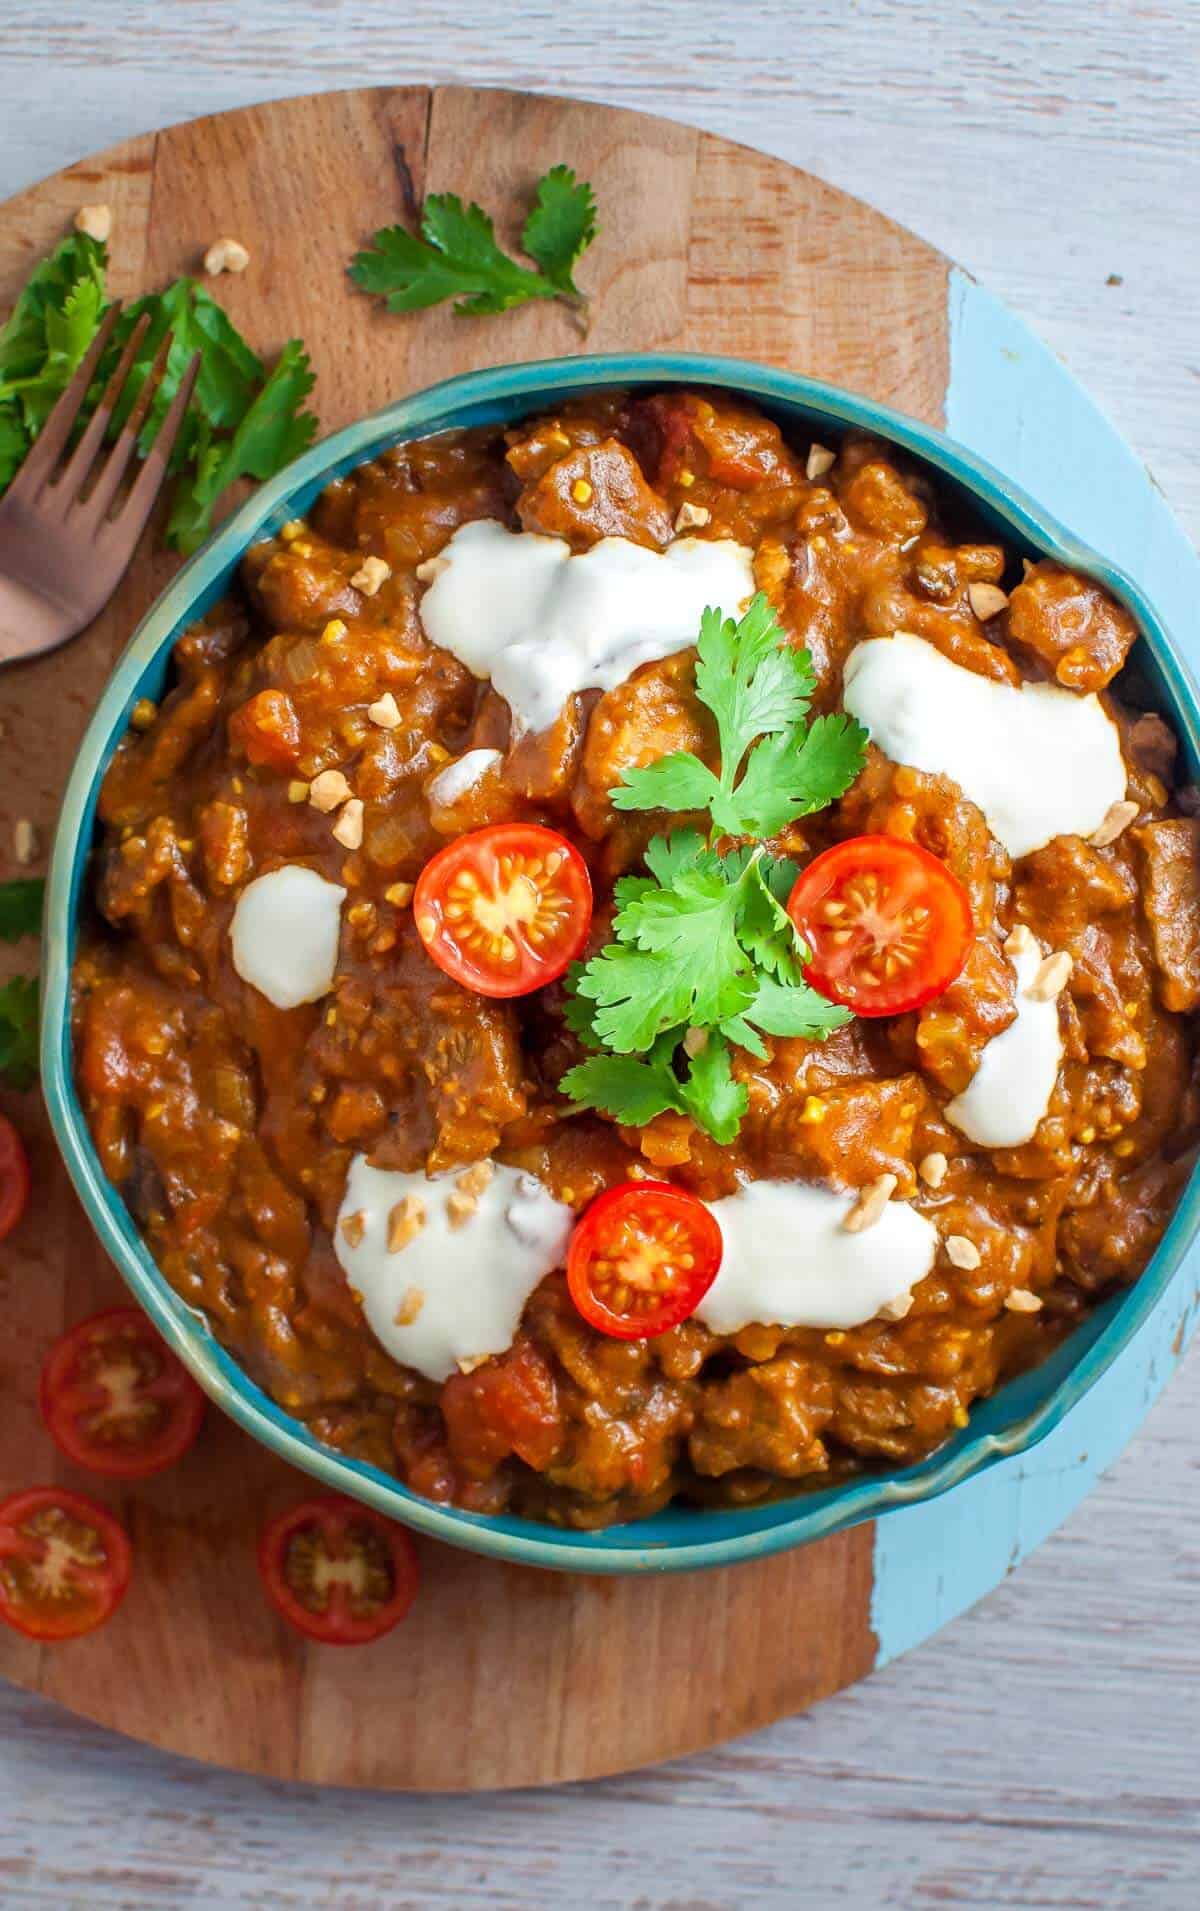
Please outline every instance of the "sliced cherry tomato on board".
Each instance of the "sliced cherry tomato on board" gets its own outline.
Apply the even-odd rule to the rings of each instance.
[[[974,933],[969,901],[961,884],[940,860],[915,844],[885,835],[864,835],[840,842],[816,857],[799,875],[787,903],[788,913],[813,956],[804,973],[812,987],[863,1017],[894,1015],[917,1008],[943,992],[962,970]]]
[[[277,1611],[298,1631],[322,1643],[338,1645],[366,1644],[391,1630],[406,1617],[418,1590],[419,1570],[414,1544],[404,1528],[350,1498],[334,1494],[304,1500],[271,1521],[259,1542],[259,1569],[267,1594]]]
[[[111,1478],[138,1478],[160,1472],[180,1459],[194,1442],[204,1416],[205,1398],[195,1381],[167,1347],[138,1308],[109,1309],[79,1324],[54,1344],[43,1367],[40,1385],[41,1416],[60,1451],[83,1467]]]
[[[465,834],[438,852],[420,873],[412,902],[415,924],[430,957],[456,981],[482,995],[499,998],[524,995],[560,977],[584,946],[592,918],[592,890],[587,866],[578,851],[561,835],[540,825],[515,823],[492,826]]]
[[[567,1258],[568,1287],[577,1309],[591,1325],[607,1335],[623,1339],[645,1339],[664,1332],[690,1316],[713,1283],[721,1263],[723,1244],[719,1224],[709,1209],[696,1197],[667,1183],[640,1181],[621,1184],[596,1198],[587,1209],[572,1235]]]
[[[90,1633],[112,1616],[128,1588],[132,1562],[130,1543],[123,1529],[105,1509],[81,1496],[53,1486],[22,1491],[0,1502],[0,1617],[24,1636],[45,1641],[62,1640]]]
[[[0,1114],[0,1240],[4,1239],[17,1225],[26,1207],[30,1189],[30,1173],[26,1151],[17,1130],[7,1118]]]

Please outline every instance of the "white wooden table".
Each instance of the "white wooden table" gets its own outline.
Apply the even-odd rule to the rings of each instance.
[[[1200,1903],[1196,1746],[1200,1743],[1200,1350],[1194,1350],[1133,1446],[1072,1522],[987,1601],[924,1648],[808,1716],[689,1763],[588,1787],[467,1801],[325,1793],[253,1781],[159,1757],[8,1689],[0,1689],[0,1906],[469,1906],[555,1911],[575,1902],[652,1911],[707,1911],[749,1905],[1179,1908]],[[1200,243],[1200,7],[1195,0],[724,0],[406,0],[84,0],[0,0],[0,198],[86,152],[150,126],[280,93],[368,83],[455,80],[576,93],[689,119],[771,150],[874,202],[958,259],[1018,308],[1068,361],[1149,463],[1193,537],[1200,532]]]

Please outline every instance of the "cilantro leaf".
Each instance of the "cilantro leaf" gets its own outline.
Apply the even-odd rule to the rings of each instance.
[[[349,276],[365,291],[384,298],[389,311],[397,313],[425,309],[451,299],[456,316],[490,316],[531,301],[560,298],[579,304],[581,297],[572,277],[574,266],[596,234],[595,203],[590,186],[577,182],[569,168],[557,165],[537,183],[535,203],[525,225],[522,244],[539,269],[531,271],[503,251],[497,242],[491,218],[475,203],[466,204],[452,193],[429,195],[423,208],[420,237],[399,226],[380,229],[350,263]]]
[[[660,1113],[681,1110],[681,1088],[670,1062],[679,1039],[678,1029],[661,1036],[643,1060],[630,1056],[596,1055],[564,1074],[559,1088],[579,1105],[594,1108],[629,1126],[643,1126]]]
[[[534,207],[527,220],[522,235],[522,248],[560,292],[581,298],[572,276],[575,264],[597,236],[596,200],[590,184],[577,181],[573,170],[561,164],[550,169],[537,184]]]
[[[15,399],[7,404],[0,405],[0,493],[5,489],[17,472],[28,448],[28,438],[21,424]]]
[[[595,1108],[626,1126],[644,1126],[662,1112],[686,1113],[723,1146],[734,1140],[749,1100],[746,1085],[733,1081],[729,1045],[715,1029],[695,1055],[687,1057],[687,1075],[681,1080],[673,1064],[682,1033],[677,1028],[662,1035],[643,1060],[630,1056],[596,1055],[566,1073],[559,1088],[580,1106]]]
[[[704,858],[710,867],[718,866],[717,859],[707,849],[704,837],[696,829],[680,829],[668,834],[654,836],[647,845],[644,854],[646,865],[660,885],[668,887],[685,868],[696,865]]]
[[[789,894],[797,873],[796,867],[787,860],[762,857],[755,861],[752,877],[745,886],[737,924],[739,940],[761,970],[782,981],[798,982],[802,980],[802,965],[807,956],[807,951],[784,907],[783,897]]]
[[[12,434],[20,428],[27,450],[93,340],[105,306],[104,290],[107,255],[104,246],[82,234],[71,234],[33,269],[6,324],[0,331],[0,403],[6,406],[7,420],[0,437],[6,448],[0,455],[0,487],[11,479]]]
[[[646,766],[626,769],[621,782],[611,793],[613,807],[620,810],[663,809],[681,811],[707,808],[720,799],[721,782],[702,761],[690,752],[677,751],[660,758]]]
[[[787,984],[768,976],[760,976],[753,1001],[743,1012],[740,1020],[771,1035],[782,1037],[801,1037],[820,1040],[852,1020],[851,1012],[830,1000],[805,984]],[[729,1024],[725,1024],[726,1033],[732,1032]]]
[[[719,776],[691,752],[674,752],[648,765],[626,770],[611,797],[619,810],[707,808],[717,833],[765,839],[841,795],[861,769],[867,733],[845,715],[821,717],[804,727],[815,682],[808,653],[790,646],[765,595],[758,593],[739,622],[711,609],[704,611],[697,645],[696,690],[716,721],[721,752]]]
[[[187,554],[198,548],[212,528],[213,511],[221,494],[240,476],[264,481],[306,449],[316,433],[316,418],[301,408],[315,381],[308,357],[299,339],[286,343],[270,376],[244,412],[230,439],[213,440],[207,418],[202,423],[202,443],[198,447],[194,473],[176,480],[166,534],[169,544]]]
[[[0,942],[15,942],[28,935],[36,935],[40,930],[44,893],[44,880],[40,878],[20,878],[0,883]]]
[[[37,1077],[38,1043],[38,992],[36,979],[28,976],[16,976],[0,987],[0,1083],[19,1091],[30,1088]]]
[[[711,1030],[704,1044],[690,1060],[689,1077],[680,1089],[680,1099],[684,1110],[720,1144],[726,1145],[734,1140],[748,1105],[748,1092],[746,1084],[733,1081],[729,1044],[719,1032]]]
[[[696,692],[716,718],[721,747],[723,787],[730,789],[746,751],[757,737],[796,727],[805,717],[815,684],[808,652],[791,648],[764,593],[757,593],[740,622],[712,610],[704,612],[697,647]]]
[[[713,804],[716,824],[732,833],[771,837],[801,817],[825,807],[845,792],[862,768],[868,734],[853,718],[840,713],[816,718],[799,741],[789,732],[764,739],[751,751],[742,780],[730,799]]]

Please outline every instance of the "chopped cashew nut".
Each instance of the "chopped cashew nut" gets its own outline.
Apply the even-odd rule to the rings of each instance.
[[[884,1305],[877,1310],[877,1318],[893,1322],[900,1321],[907,1317],[913,1305],[913,1296],[909,1293],[900,1296]]]
[[[81,207],[76,214],[73,222],[75,230],[100,243],[106,243],[111,234],[113,221],[112,209],[106,204],[89,204]]]
[[[478,1160],[456,1178],[456,1186],[463,1194],[477,1199],[492,1181],[495,1172],[494,1163],[489,1159]]]
[[[1043,1302],[1039,1296],[1027,1289],[1014,1289],[1005,1298],[1004,1306],[1011,1311],[1022,1313],[1033,1313],[1042,1310]]]
[[[1093,846],[1106,847],[1115,842],[1138,815],[1139,805],[1131,800],[1121,800],[1111,805],[1098,829],[1088,839]]]
[[[393,694],[389,691],[384,693],[380,698],[368,707],[367,714],[370,721],[378,727],[388,730],[395,730],[402,721],[401,714]]]
[[[955,1267],[965,1270],[972,1270],[978,1268],[982,1262],[979,1250],[973,1242],[963,1235],[954,1234],[947,1237],[944,1244],[947,1257]]]
[[[457,1363],[460,1373],[468,1376],[479,1368],[487,1364],[493,1357],[487,1354],[483,1355],[460,1358]]]
[[[424,561],[415,568],[415,576],[418,581],[427,584],[432,584],[449,565],[449,560],[442,556],[437,556]]]
[[[310,783],[308,798],[311,805],[323,813],[330,813],[350,797],[351,791],[349,783],[342,772],[335,770],[327,770],[318,774]]]
[[[475,1216],[479,1204],[475,1195],[462,1193],[452,1193],[446,1197],[445,1209],[451,1228],[457,1231]]]
[[[424,1225],[426,1217],[424,1203],[417,1195],[408,1194],[388,1212],[387,1249],[389,1253],[395,1253],[403,1249],[419,1232]]]
[[[399,1326],[411,1325],[418,1317],[424,1305],[425,1295],[423,1290],[415,1286],[410,1286],[405,1291],[394,1316],[395,1324]]]
[[[836,453],[832,450],[814,442],[809,451],[806,464],[806,478],[811,482],[825,475],[832,467],[836,460]]]
[[[308,782],[296,779],[289,782],[287,791],[288,801],[293,804],[305,803],[309,800],[310,786]]]
[[[854,1233],[866,1230],[879,1221],[897,1185],[896,1174],[886,1173],[879,1176],[862,1191],[854,1205],[844,1218],[842,1225],[846,1231]]]
[[[333,826],[332,833],[335,839],[347,849],[356,850],[361,846],[364,832],[364,804],[360,799],[352,798],[343,805]]]
[[[984,582],[971,582],[967,588],[967,597],[972,611],[979,621],[986,622],[1008,607],[1009,600],[1007,594],[996,585]]]
[[[1035,939],[1026,925],[1017,923],[1006,939],[1004,945],[1005,952],[1012,958],[1035,952],[1037,946]]]
[[[1050,1001],[1057,997],[1065,987],[1072,970],[1073,963],[1071,955],[1065,951],[1059,951],[1045,957],[1026,992],[1029,998],[1036,1001]]]
[[[933,1151],[926,1155],[918,1165],[918,1173],[923,1181],[932,1189],[938,1189],[944,1180],[948,1169],[948,1161],[946,1155],[939,1151]]]
[[[366,1216],[363,1211],[356,1211],[346,1216],[341,1222],[340,1231],[343,1237],[352,1248],[361,1244],[365,1234]]]
[[[14,853],[18,864],[27,866],[36,860],[40,851],[39,831],[30,819],[19,818],[14,825]]]
[[[693,1058],[704,1051],[708,1045],[709,1033],[706,1029],[695,1027],[688,1027],[683,1039],[683,1047],[688,1056]]]
[[[250,263],[250,254],[246,247],[234,238],[220,238],[208,247],[203,259],[204,270],[210,276],[216,276],[225,272],[242,273]]]
[[[711,513],[707,508],[686,500],[681,504],[675,520],[674,528],[678,532],[707,525],[710,521]]]
[[[374,555],[364,558],[362,565],[349,579],[351,586],[368,596],[374,596],[383,584],[391,575],[390,566],[382,559]]]

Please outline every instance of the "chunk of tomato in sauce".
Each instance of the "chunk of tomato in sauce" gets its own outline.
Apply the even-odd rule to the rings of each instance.
[[[447,1445],[453,1461],[477,1477],[486,1477],[513,1454],[536,1471],[544,1471],[553,1460],[561,1442],[561,1422],[553,1370],[533,1344],[519,1341],[512,1349],[468,1374],[455,1374],[445,1383],[440,1402],[447,1432]]]
[[[297,764],[301,740],[299,719],[288,693],[274,689],[267,689],[255,695],[233,713],[229,721],[229,737],[231,749],[252,764],[285,772],[292,770]]]

